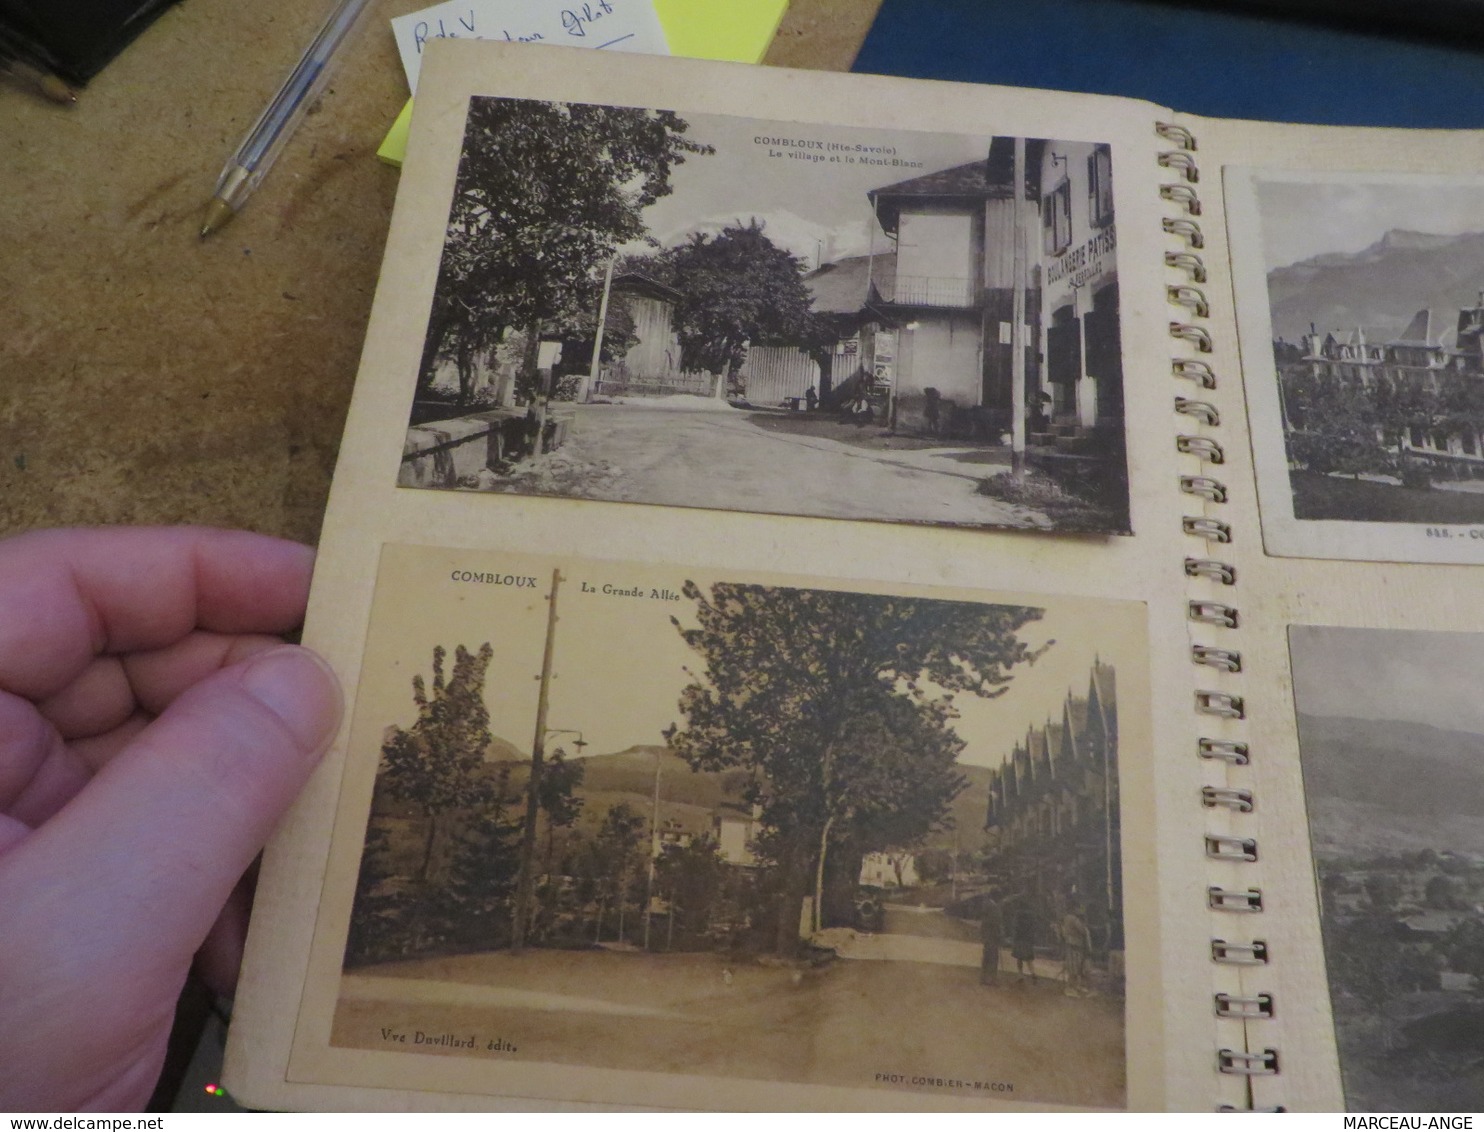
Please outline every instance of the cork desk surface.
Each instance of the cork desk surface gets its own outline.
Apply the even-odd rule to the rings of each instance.
[[[96,78],[66,110],[9,87],[0,89],[0,533],[59,524],[186,522],[243,527],[313,542],[318,533],[375,284],[399,173],[373,154],[407,95],[387,19],[426,6],[428,0],[379,0],[369,28],[351,46],[332,83],[241,215],[209,240],[198,239],[202,209],[223,163],[324,18],[327,5],[286,0],[190,0],[171,9]],[[795,0],[765,60],[775,65],[848,70],[881,0]]]

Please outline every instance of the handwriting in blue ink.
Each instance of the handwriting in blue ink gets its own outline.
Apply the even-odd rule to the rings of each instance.
[[[466,34],[472,34],[475,30],[474,16],[472,9],[467,19],[460,15],[452,28],[441,18],[436,21],[436,32],[428,21],[420,21],[414,28],[414,45],[420,55],[424,45],[429,39],[458,38]],[[460,28],[464,29],[461,33]]]
[[[569,36],[585,37],[589,26],[609,15],[613,14],[614,9],[610,0],[596,0],[596,3],[585,3],[579,8],[563,9],[561,14],[563,26]]]

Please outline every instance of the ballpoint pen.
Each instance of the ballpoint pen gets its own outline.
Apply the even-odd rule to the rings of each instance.
[[[199,236],[204,237],[223,226],[238,212],[272,165],[288,138],[292,135],[307,108],[318,97],[328,79],[332,63],[342,45],[348,40],[369,8],[371,0],[338,0],[336,7],[299,62],[224,167],[205,213]]]
[[[61,105],[70,105],[76,102],[76,94],[66,82],[51,72],[25,59],[10,53],[0,44],[0,75],[31,89],[51,101]]]
[[[12,37],[4,26],[0,26],[0,76],[31,89],[51,101],[63,105],[70,105],[76,102],[76,95],[72,88],[53,71],[44,52],[25,42]]]

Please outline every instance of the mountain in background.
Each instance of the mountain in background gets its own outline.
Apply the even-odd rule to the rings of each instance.
[[[1484,735],[1448,730],[1418,723],[1299,714],[1298,720],[1302,770],[1312,838],[1317,854],[1369,854],[1431,849],[1484,854]]]
[[[585,803],[578,827],[588,835],[596,832],[608,810],[621,803],[647,818],[654,805],[657,766],[659,771],[660,822],[672,821],[691,834],[710,833],[713,814],[724,809],[741,816],[749,812],[743,797],[751,774],[740,768],[717,771],[692,771],[686,762],[661,745],[637,745],[615,753],[588,756],[580,760],[586,771],[579,792]],[[958,769],[968,782],[949,808],[955,828],[936,831],[925,840],[924,847],[954,850],[956,831],[958,850],[969,853],[982,847],[991,773],[989,768],[961,764]],[[511,786],[523,784],[528,756],[506,740],[496,738],[487,751],[487,761],[520,763],[511,768]]]
[[[1419,309],[1433,310],[1433,335],[1453,334],[1459,309],[1475,305],[1484,286],[1484,232],[1449,236],[1395,229],[1361,252],[1323,254],[1268,273],[1268,286],[1273,336],[1297,344],[1313,323],[1320,333],[1335,331],[1347,333],[1361,325],[1372,342],[1398,338]]]

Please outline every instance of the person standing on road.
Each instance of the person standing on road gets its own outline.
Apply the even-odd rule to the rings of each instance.
[[[995,892],[989,892],[984,902],[980,925],[981,930],[982,952],[980,979],[981,985],[997,985],[1000,960],[1000,952],[1003,936],[1003,913]]]
[[[1034,985],[1036,979],[1035,968],[1036,921],[1033,901],[1029,893],[1021,892],[1015,897],[1011,934],[1012,955],[1016,962],[1017,972],[1023,982],[1027,979]]]
[[[1092,943],[1089,929],[1081,914],[1080,905],[1074,901],[1060,921],[1059,929],[1063,950],[1063,961],[1066,983],[1064,994],[1080,997],[1086,995],[1085,982],[1087,963]]]

